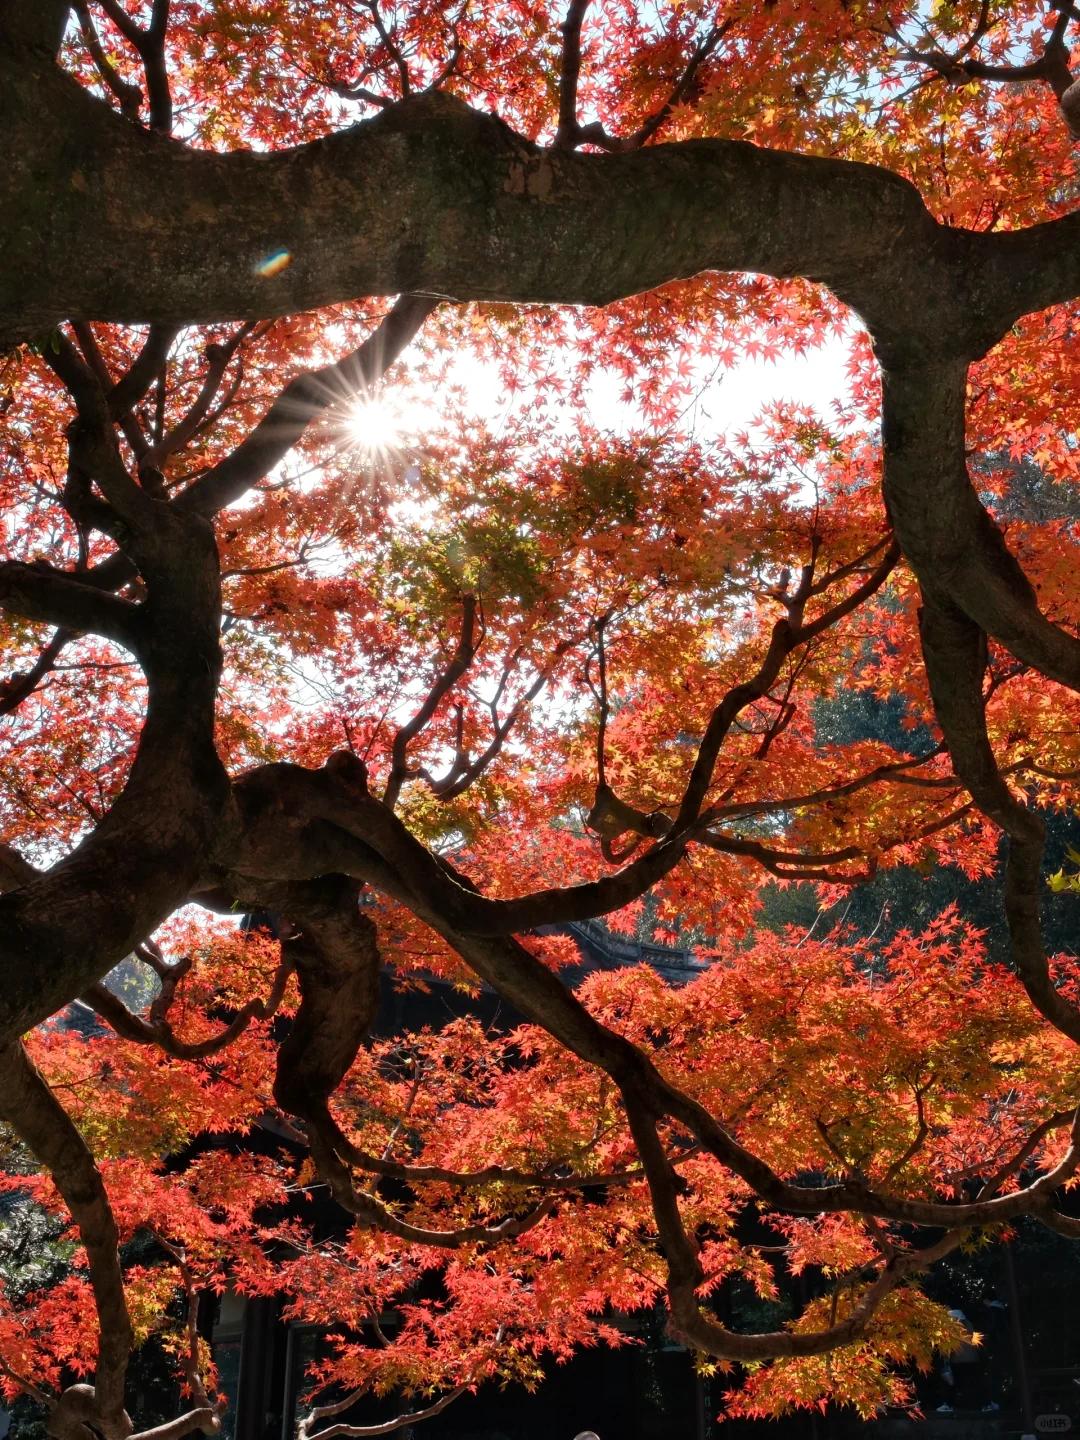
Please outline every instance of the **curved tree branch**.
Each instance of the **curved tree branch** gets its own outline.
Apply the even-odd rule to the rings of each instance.
[[[465,299],[600,304],[708,269],[800,275],[827,285],[866,320],[885,354],[940,352],[979,356],[1021,315],[1080,291],[1076,215],[1012,235],[951,230],[934,223],[914,188],[886,169],[710,139],[647,147],[626,155],[544,150],[443,92],[415,95],[360,124],[298,149],[269,154],[192,152],[165,137],[133,127],[54,68],[23,59],[3,70],[13,114],[50,114],[50,124],[11,124],[3,136],[7,192],[0,229],[8,259],[0,299],[0,328],[8,335],[46,330],[61,317],[175,324],[270,317],[362,296],[410,292]],[[44,205],[54,214],[47,236],[19,220]],[[292,263],[272,276],[259,272],[262,260],[285,251]],[[181,257],[210,254],[214,266],[189,266]],[[68,183],[73,163],[81,164],[85,187]],[[42,177],[62,177],[63,192],[52,195]]]
[[[391,766],[382,803],[391,810],[395,807],[403,784],[408,777],[408,746],[434,716],[442,700],[466,673],[475,657],[478,645],[475,633],[477,614],[477,597],[470,593],[462,596],[462,613],[461,632],[455,652],[434,682],[413,717],[399,728],[392,743]]]
[[[37,688],[52,671],[67,644],[74,638],[74,631],[58,628],[29,670],[14,676],[0,686],[0,716],[5,716],[14,712]]]
[[[0,608],[27,619],[56,625],[59,633],[91,633],[113,641],[137,656],[145,633],[139,607],[133,603],[103,592],[83,582],[82,578],[59,571],[41,562],[0,561]]]
[[[147,680],[147,714],[126,786],[104,820],[73,852],[39,878],[0,899],[0,957],[8,977],[0,1003],[0,1036],[11,1040],[49,1016],[104,975],[188,895],[224,829],[231,791],[215,747],[214,710],[220,666],[220,585],[216,541],[210,526],[199,516],[183,514],[137,487],[122,465],[102,383],[68,341],[55,357],[80,411],[68,434],[72,461],[94,477],[122,522],[125,550],[144,578],[148,598],[137,607],[103,594],[47,568],[7,564],[0,568],[0,590],[6,581],[11,608],[76,629],[93,622],[136,652]]]
[[[338,1423],[312,1434],[311,1426],[320,1420],[347,1408],[359,1398],[361,1392],[355,1392],[338,1406],[315,1407],[301,1422],[298,1432],[299,1440],[333,1440],[337,1436],[358,1437],[374,1437],[395,1434],[411,1425],[436,1416],[471,1388],[469,1383],[462,1383],[428,1406],[402,1414],[389,1421],[365,1426],[358,1426]]]
[[[253,1020],[265,1021],[275,1014],[283,998],[289,976],[292,972],[290,964],[284,961],[278,968],[269,994],[265,1000],[255,999],[245,1003],[229,1023],[216,1034],[202,1041],[186,1043],[177,1037],[164,1015],[154,1015],[149,1022],[129,1010],[122,1000],[103,984],[96,984],[88,988],[80,998],[122,1038],[140,1044],[155,1045],[174,1058],[189,1060],[206,1058],[219,1053],[233,1043],[248,1027]]]
[[[982,811],[1008,834],[1009,846],[1005,882],[1005,906],[1013,957],[1018,975],[1036,1009],[1061,1032],[1080,1044],[1080,1011],[1054,987],[1043,942],[1039,912],[1040,870],[1046,838],[1043,819],[1015,798],[1000,773],[987,735],[982,690],[986,661],[986,641],[978,626],[947,600],[924,588],[924,605],[920,622],[924,656],[936,714],[948,745],[955,770]]]
[[[124,1382],[133,1333],[127,1309],[118,1250],[119,1234],[100,1174],[86,1142],[18,1041],[0,1051],[0,1112],[52,1177],[74,1221],[86,1253],[100,1328],[98,1359],[94,1386],[73,1386],[74,1396],[59,1400],[50,1425],[54,1434],[61,1434],[69,1409],[90,1406],[92,1416],[106,1440],[126,1440],[132,1427],[124,1410]]]
[[[696,1290],[706,1280],[694,1247],[683,1225],[678,1205],[679,1181],[667,1161],[647,1106],[625,1095],[631,1128],[648,1177],[653,1209],[667,1268],[672,1330],[693,1347],[719,1358],[746,1362],[820,1355],[862,1338],[879,1306],[889,1293],[912,1274],[927,1268],[962,1243],[967,1229],[950,1229],[937,1243],[921,1251],[892,1251],[878,1276],[868,1286],[845,1318],[819,1331],[788,1330],[754,1334],[738,1334],[706,1316],[699,1305]]]
[[[1080,640],[1047,620],[1040,612],[1033,586],[1006,545],[1003,535],[982,504],[968,475],[965,445],[966,365],[954,359],[918,368],[902,365],[886,368],[883,374],[883,490],[890,518],[905,555],[923,586],[944,594],[982,630],[1005,646],[1017,659],[1073,689],[1080,689]]]

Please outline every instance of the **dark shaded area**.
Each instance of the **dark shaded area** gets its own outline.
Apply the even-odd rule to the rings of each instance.
[[[1001,1440],[1024,1431],[1025,1394],[1018,1363],[1017,1328],[1020,1332],[1030,1416],[1058,1414],[1080,1429],[1080,1250],[1026,1220],[1009,1247],[989,1243],[944,1262],[926,1284],[933,1297],[958,1312],[983,1340],[914,1379],[923,1417],[894,1413],[866,1423],[850,1412],[801,1413],[776,1421],[720,1420],[726,1377],[704,1380],[695,1374],[691,1356],[665,1336],[663,1312],[621,1318],[627,1345],[584,1351],[566,1365],[546,1364],[544,1381],[531,1393],[520,1385],[483,1387],[477,1395],[463,1397],[434,1419],[395,1432],[395,1440],[569,1440],[590,1429],[603,1440],[753,1440],[856,1440]],[[245,1312],[240,1406],[227,1423],[236,1440],[291,1440],[304,1367],[326,1350],[326,1334],[311,1327],[286,1326],[276,1317],[274,1301],[258,1301]],[[782,1322],[809,1293],[824,1286],[820,1276],[777,1305],[762,1301],[737,1282],[720,1301],[727,1321],[744,1330]],[[400,1401],[368,1399],[346,1416],[351,1424],[374,1424],[402,1412]],[[260,1390],[258,1411],[244,1408],[252,1376]],[[1010,1282],[1007,1247],[1012,1253],[1014,1282]]]
[[[859,936],[874,934],[885,942],[904,929],[917,933],[950,904],[956,904],[961,917],[983,932],[990,959],[1009,965],[1009,941],[1004,922],[1003,845],[999,851],[999,869],[989,877],[970,880],[959,867],[934,859],[923,867],[902,866],[881,871],[873,881],[855,887],[842,899],[822,912],[814,886],[796,883],[783,888],[770,884],[763,889],[762,926],[781,930],[785,925],[815,926],[815,934],[822,937],[839,925]],[[849,691],[817,706],[815,717],[818,739],[825,744],[845,744],[862,739],[876,739],[903,753],[924,752],[933,744],[928,733],[903,728],[903,706],[895,700],[883,701],[864,691]],[[1080,950],[1080,895],[1053,893],[1047,885],[1041,896],[1041,913],[1047,953],[1074,953]],[[1039,811],[1048,828],[1043,873],[1047,876],[1063,868],[1070,873],[1077,868],[1067,855],[1068,847],[1080,849],[1080,818],[1069,812]]]

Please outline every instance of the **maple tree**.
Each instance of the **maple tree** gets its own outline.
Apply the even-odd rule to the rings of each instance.
[[[197,1296],[225,1285],[284,1296],[289,1316],[342,1327],[336,1351],[315,1370],[301,1437],[381,1432],[340,1419],[359,1393],[402,1394],[417,1420],[488,1379],[537,1381],[544,1358],[620,1337],[611,1314],[658,1305],[704,1367],[744,1367],[725,1404],[734,1415],[845,1401],[867,1413],[912,1399],[903,1370],[965,1339],[918,1283],[934,1260],[1025,1215],[1077,1236],[1057,1197],[1080,1167],[1077,974],[1042,941],[1044,812],[1075,805],[1080,661],[1072,510],[1023,503],[1022,464],[1063,495],[1076,483],[1074,310],[1080,282],[1074,139],[1080,120],[1071,4],[672,3],[329,4],[2,0],[3,141],[4,625],[0,1116],[34,1159],[6,1179],[79,1241],[75,1267],[39,1289],[8,1290],[0,1314],[4,1392],[40,1398],[56,1437],[128,1435],[124,1377],[132,1348],[154,1333],[176,1358],[191,1406],[150,1433],[160,1440],[221,1426]],[[993,872],[1004,833],[1011,966],[994,963],[954,912],[892,938],[754,933],[762,882],[811,883],[826,900],[885,867],[948,861],[975,877]],[[754,438],[703,441],[690,419],[700,368],[815,346],[837,332],[851,339],[851,396],[831,420],[777,404]],[[551,928],[602,916],[613,929],[693,936],[710,964],[676,990],[642,967],[565,984],[576,946]],[[381,964],[402,984],[490,985],[524,1020],[506,1035],[470,1022],[371,1040]],[[766,1295],[808,1269],[823,1282],[797,1319],[774,1333],[744,1334],[720,1323],[713,1296],[734,1275]],[[909,745],[821,738],[821,706],[854,689],[900,704]],[[440,397],[421,434],[382,453],[365,443],[379,393]],[[619,375],[642,423],[616,435],[589,423],[589,378]],[[502,424],[476,416],[462,359],[495,370],[511,402]],[[131,954],[158,986],[146,1009],[102,983]],[[324,1184],[353,1227],[331,1243],[309,1222],[309,1195]],[[269,1112],[293,1146],[269,1157],[244,1141]],[[89,1038],[52,1021],[77,998],[104,1022]],[[235,926],[243,911],[275,915],[274,933]],[[120,1259],[133,1236],[152,1240],[151,1263]],[[197,1135],[223,1144],[166,1166]]]

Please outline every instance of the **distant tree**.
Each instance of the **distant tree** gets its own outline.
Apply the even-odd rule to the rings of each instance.
[[[982,933],[988,954],[997,964],[1010,964],[1010,936],[1000,921],[1005,898],[1002,869],[971,875],[952,859],[948,845],[939,850],[931,845],[912,863],[888,866],[859,884],[827,889],[807,883],[772,882],[763,889],[760,923],[774,929],[796,924],[820,935],[838,928],[853,935],[891,941],[901,929],[918,933],[949,905],[955,905],[961,918]],[[1080,844],[1080,821],[1071,810],[1051,810],[1046,814],[1045,867],[1053,872],[1054,891],[1047,887],[1040,898],[1041,922],[1046,946],[1051,954],[1073,956],[1079,944],[1080,901],[1061,899],[1073,890],[1069,878],[1078,866],[1073,857]],[[817,742],[834,745],[874,739],[904,754],[914,738],[902,726],[904,707],[896,698],[883,700],[864,690],[840,689],[814,709]],[[998,859],[1005,860],[1005,846],[1002,841]]]

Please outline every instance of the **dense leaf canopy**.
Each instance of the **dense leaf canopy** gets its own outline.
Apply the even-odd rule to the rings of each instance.
[[[128,1356],[152,1336],[173,1355],[191,1404],[156,1440],[220,1427],[214,1372],[195,1320],[203,1291],[283,1295],[288,1316],[334,1327],[336,1349],[313,1375],[299,1439],[370,1432],[340,1419],[356,1394],[392,1395],[417,1419],[490,1379],[537,1382],[545,1358],[624,1339],[618,1316],[659,1306],[702,1368],[730,1374],[729,1414],[764,1415],[840,1401],[866,1414],[913,1399],[908,1374],[966,1336],[919,1285],[932,1262],[1027,1215],[1080,1236],[1063,1195],[1080,1165],[1080,996],[1074,961],[1043,944],[1045,816],[1071,813],[1080,777],[1080,602],[1076,574],[1080,88],[1070,69],[1080,13],[1064,0],[886,6],[881,0],[503,3],[1,0],[2,449],[0,898],[0,1096],[11,1190],[72,1257],[0,1295],[0,1379],[46,1406],[52,1435],[123,1440]],[[955,911],[877,932],[760,928],[763,886],[810,888],[821,907],[896,866],[991,877],[1002,863],[1008,946],[987,944]],[[826,414],[778,402],[745,435],[716,432],[698,402],[725,370],[842,341],[850,348],[848,392]],[[643,965],[569,985],[570,922],[601,918],[611,930],[696,948],[692,978],[673,988]],[[494,990],[518,1018],[500,1031],[471,1020],[374,1039],[381,973],[398,986]],[[806,1273],[805,1310],[776,1333],[746,1334],[721,1322],[724,1282],[749,1282],[764,1298]],[[893,733],[828,722],[860,698],[899,719]],[[600,383],[623,390],[618,425],[589,408]],[[338,1221],[311,1218],[328,1187]]]

